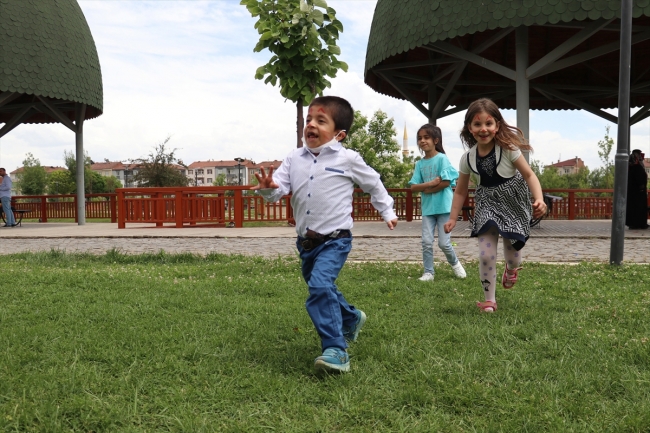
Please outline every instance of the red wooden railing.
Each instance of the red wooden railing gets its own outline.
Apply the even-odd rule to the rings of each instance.
[[[16,209],[29,211],[24,213],[23,218],[28,219],[36,219],[42,222],[48,222],[48,219],[72,219],[77,223],[77,195],[59,195],[37,196],[27,196],[23,195],[12,197],[12,207]],[[106,194],[86,194],[85,198],[86,202],[85,207],[86,219],[109,219],[113,222],[117,222],[117,195],[108,193]]]
[[[119,223],[118,228],[125,228],[127,223],[152,223],[159,227],[170,225],[177,227],[204,225],[243,227],[244,222],[290,221],[294,218],[289,196],[285,196],[278,203],[267,203],[259,196],[252,193],[248,186],[160,188],[119,188],[116,194],[86,194],[86,219],[100,218]],[[557,197],[553,202],[552,210],[547,219],[612,219],[612,189],[573,190],[561,189],[547,189],[545,193]],[[24,219],[36,219],[44,223],[51,219],[70,219],[76,221],[76,195],[59,195],[55,196],[14,196],[11,203],[16,209],[29,210],[24,215]],[[395,201],[395,210],[400,220],[410,221],[421,218],[421,204],[419,195],[413,195],[410,189],[388,189]],[[354,195],[352,217],[358,221],[380,221],[381,217],[371,204],[369,196],[357,188]],[[473,190],[470,190],[465,205],[469,207],[473,206]]]

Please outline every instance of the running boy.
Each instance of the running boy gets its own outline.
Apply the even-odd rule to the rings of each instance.
[[[371,195],[371,201],[391,230],[397,225],[397,218],[393,208],[393,201],[382,184],[378,173],[366,164],[357,152],[344,148],[340,142],[344,140],[353,122],[354,111],[348,101],[339,97],[327,96],[314,99],[309,107],[303,138],[304,147],[293,150],[274,174],[271,166],[268,176],[262,168],[260,174],[255,174],[260,184],[250,189],[257,189],[267,201],[274,202],[293,191],[291,201],[296,221],[297,247],[300,254],[303,277],[308,285],[309,295],[306,301],[306,309],[321,339],[322,355],[315,359],[315,369],[330,372],[347,372],[350,367],[347,342],[355,342],[367,316],[347,302],[335,283],[351,249],[353,221],[351,217],[353,194],[355,184]]]

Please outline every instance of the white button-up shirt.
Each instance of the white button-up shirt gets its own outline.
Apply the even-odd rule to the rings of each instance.
[[[338,229],[349,229],[353,228],[352,209],[354,185],[356,184],[365,192],[371,194],[371,203],[380,213],[383,219],[387,222],[397,218],[393,208],[394,200],[388,193],[380,180],[380,176],[375,170],[368,166],[357,152],[343,147],[340,142],[323,149],[318,156],[313,155],[306,147],[296,149],[287,156],[280,167],[273,173],[273,180],[279,187],[275,189],[260,189],[260,193],[267,201],[276,202],[283,196],[293,192],[291,202],[296,222],[296,232],[303,237],[309,229],[326,235]]]

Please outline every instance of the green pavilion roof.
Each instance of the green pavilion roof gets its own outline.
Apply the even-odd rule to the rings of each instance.
[[[103,109],[103,94],[101,73],[98,55],[91,32],[80,7],[76,0],[0,0],[0,92],[13,92],[75,103],[87,104],[86,118],[92,118],[100,115]],[[55,121],[42,116],[35,116],[25,121],[35,123]],[[66,107],[62,105],[61,110],[67,113]]]
[[[525,76],[530,88],[530,108],[542,110],[572,109],[581,108],[615,121],[615,115],[603,114],[600,110],[618,107],[618,90],[621,0],[377,0],[367,48],[364,82],[377,92],[393,97],[407,100],[429,118],[438,118],[462,110],[478,97],[491,97],[502,108],[516,108],[517,32],[522,36],[521,51],[525,53]],[[650,0],[633,0],[631,91],[630,102],[631,107],[649,107],[642,116],[650,115],[650,61]],[[640,114],[635,121],[642,119]]]
[[[566,23],[574,21],[620,18],[621,1],[599,0],[403,0],[395,1],[379,0],[374,15],[366,57],[366,71],[389,57],[405,52],[426,44],[484,31],[511,27]],[[650,0],[635,0],[633,13],[635,18],[643,15],[650,16]]]

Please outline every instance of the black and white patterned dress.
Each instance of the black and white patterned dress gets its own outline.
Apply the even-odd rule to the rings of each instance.
[[[476,152],[476,167],[480,176],[480,183],[477,187],[474,199],[475,203],[474,215],[471,236],[476,237],[494,227],[504,239],[508,239],[516,250],[522,249],[529,237],[532,208],[528,185],[518,170],[512,178],[504,178],[496,171],[497,162],[494,148],[487,156],[481,157]]]

